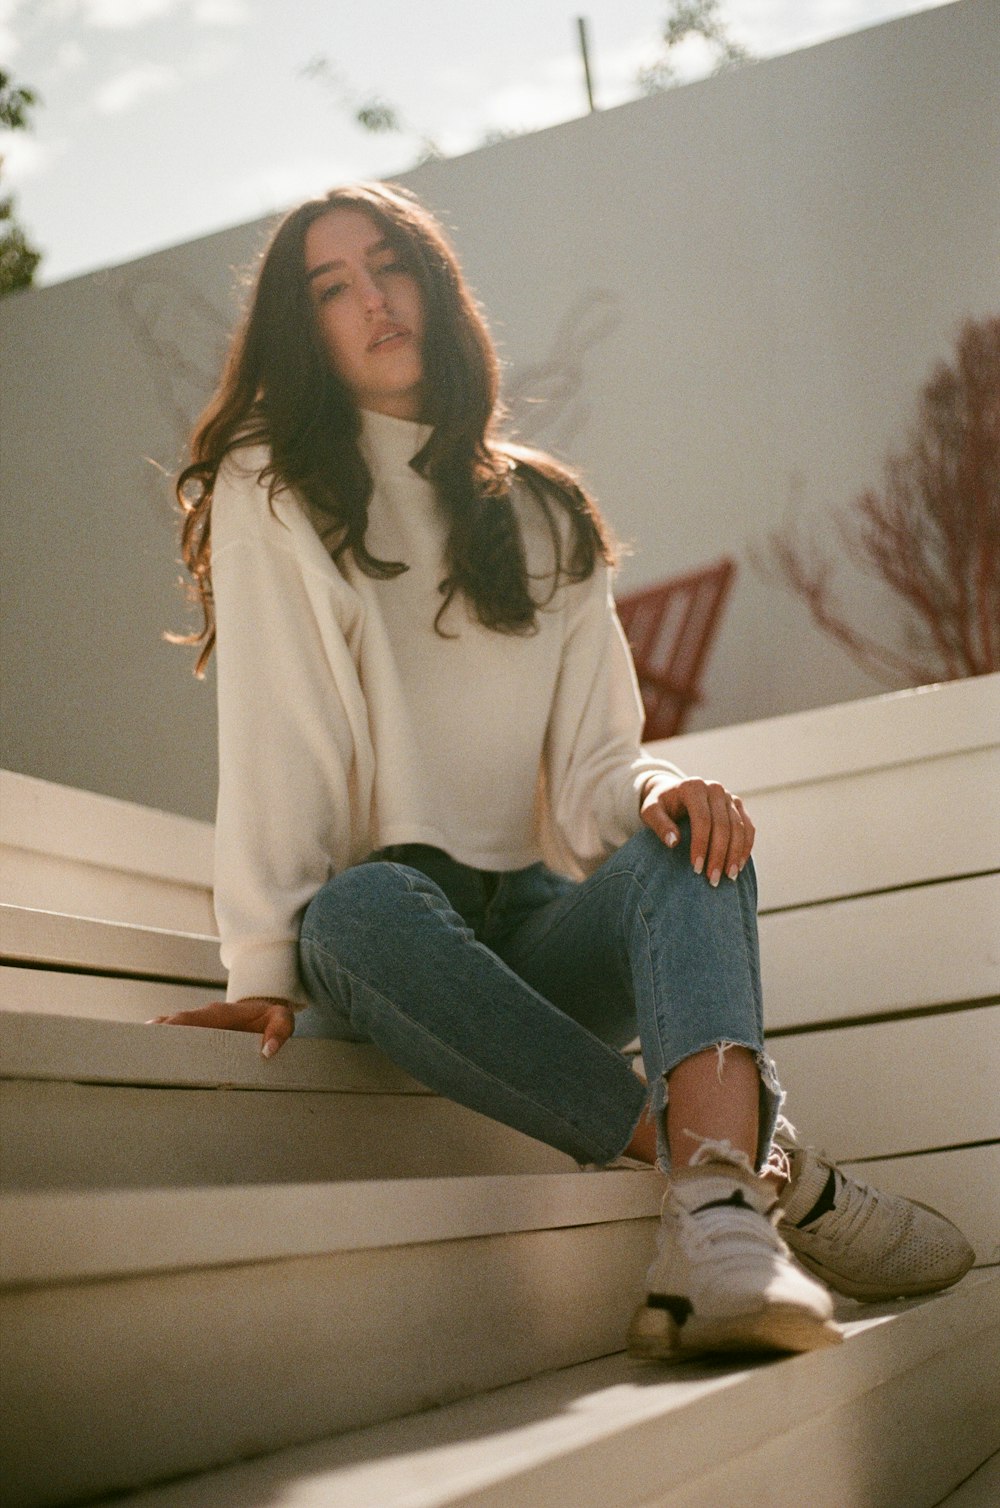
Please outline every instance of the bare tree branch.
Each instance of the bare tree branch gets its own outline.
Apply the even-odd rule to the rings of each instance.
[[[845,555],[860,571],[881,581],[897,596],[902,612],[903,645],[880,642],[854,625],[842,606],[836,590],[837,563],[801,537],[800,526],[794,522],[768,534],[765,552],[750,552],[757,568],[802,598],[818,626],[840,643],[853,660],[881,679],[908,684],[977,675],[1000,668],[1000,317],[966,321],[959,334],[953,363],[941,362],[923,389],[906,448],[887,457],[883,490],[868,489],[835,516]]]

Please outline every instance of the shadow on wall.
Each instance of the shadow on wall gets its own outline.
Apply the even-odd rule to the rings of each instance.
[[[124,282],[116,297],[120,312],[151,382],[159,411],[168,421],[182,455],[197,417],[219,378],[231,332],[230,320],[191,280],[176,272],[142,269]],[[504,386],[504,401],[511,428],[524,440],[565,451],[585,432],[593,408],[585,390],[587,358],[622,324],[621,298],[598,287],[581,293],[556,325],[542,360],[513,369]]]
[[[598,288],[582,291],[558,324],[548,346],[548,353],[541,361],[515,369],[503,392],[512,427],[521,438],[565,453],[586,430],[592,409],[585,391],[587,358],[622,324],[623,316],[620,298],[606,290]]]
[[[177,441],[179,455],[184,455],[196,419],[219,379],[230,335],[231,320],[204,295],[196,284],[176,271],[142,269],[124,281],[116,297],[121,315],[152,384],[156,403]],[[162,464],[173,466],[176,456]]]

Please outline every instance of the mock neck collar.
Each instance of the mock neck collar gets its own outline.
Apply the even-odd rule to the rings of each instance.
[[[417,482],[423,480],[408,464],[425,445],[432,432],[433,426],[417,421],[402,419],[368,410],[361,410],[361,432],[359,441],[362,454],[375,475],[408,476]]]

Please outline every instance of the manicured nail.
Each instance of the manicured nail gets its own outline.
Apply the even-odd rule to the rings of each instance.
[[[678,834],[675,832],[669,832],[665,839],[666,846],[670,848],[675,847],[678,841]]]
[[[273,1056],[278,1049],[278,1044],[274,1039],[270,1039],[264,1043],[262,1050],[262,1055],[265,1059]]]
[[[713,887],[717,887],[721,879],[721,869],[716,869],[712,871],[709,880],[710,883]]]
[[[161,1016],[162,1017],[157,1017],[148,1019],[144,1024],[159,1024],[165,1021],[166,1018]]]
[[[704,859],[700,856],[695,859],[693,864],[694,872],[699,875],[701,874],[704,866]]]
[[[728,870],[728,876],[732,881],[736,881],[740,872],[739,866],[735,864]]]

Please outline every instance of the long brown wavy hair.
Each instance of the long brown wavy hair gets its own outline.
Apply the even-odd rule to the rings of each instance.
[[[177,478],[176,491],[183,515],[180,547],[204,615],[201,631],[174,639],[201,647],[194,673],[202,675],[216,636],[211,581],[211,504],[217,471],[228,453],[238,447],[264,444],[270,455],[258,478],[270,492],[290,488],[323,520],[329,519],[335,561],[349,548],[362,572],[384,580],[408,570],[406,563],[380,560],[368,551],[365,540],[373,481],[358,445],[362,419],[352,395],[331,369],[319,336],[305,278],[304,238],[313,221],[339,207],[363,211],[372,221],[419,285],[425,312],[423,351],[424,422],[433,426],[429,440],[410,464],[436,488],[449,524],[436,625],[457,592],[464,593],[484,627],[521,636],[537,632],[537,610],[551,600],[562,578],[580,582],[591,575],[598,555],[614,566],[620,549],[598,509],[573,473],[547,455],[499,439],[499,363],[487,327],[440,226],[408,191],[397,185],[362,183],[307,201],[283,218],[264,253],[245,313],[232,341],[218,387],[196,424],[190,447],[191,460]],[[556,551],[551,591],[541,604],[531,596],[525,551],[510,494],[513,478],[521,478],[544,512]],[[565,565],[552,503],[568,512],[572,526],[570,559]]]

